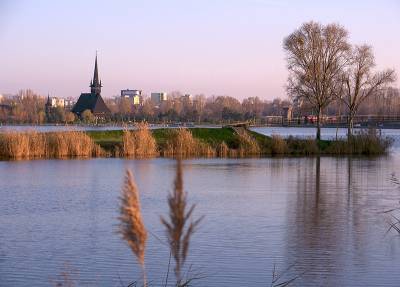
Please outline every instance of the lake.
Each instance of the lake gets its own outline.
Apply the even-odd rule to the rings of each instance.
[[[270,286],[274,265],[280,273],[292,266],[282,277],[289,279],[301,274],[293,286],[399,286],[400,236],[388,230],[390,218],[384,211],[400,207],[400,187],[393,183],[393,176],[400,178],[399,130],[381,130],[395,138],[396,142],[390,154],[382,157],[310,157],[234,159],[192,159],[183,161],[184,183],[190,203],[196,203],[194,217],[205,216],[191,243],[186,267],[191,267],[191,275],[205,275],[196,286]],[[160,216],[168,213],[166,198],[172,187],[176,163],[173,159],[132,160],[114,159],[10,161],[0,161],[0,286],[51,286],[59,274],[66,271],[82,286],[122,286],[126,286],[132,281],[140,277],[140,270],[129,248],[117,233],[119,197],[125,169],[132,169],[141,194],[144,221],[150,233],[146,257],[146,269],[153,286],[162,286],[168,267],[169,253]],[[274,130],[269,128],[258,128],[259,133],[306,136],[314,129]]]

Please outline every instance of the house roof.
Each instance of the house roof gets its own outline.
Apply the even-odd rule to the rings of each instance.
[[[109,114],[111,113],[101,96],[94,93],[82,93],[79,98],[77,102],[71,111],[77,114],[81,114],[84,110],[90,110],[94,115],[99,114]]]

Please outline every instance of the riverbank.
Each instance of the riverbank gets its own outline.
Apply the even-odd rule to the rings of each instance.
[[[239,127],[207,128],[181,128],[171,129],[167,128],[149,129],[147,125],[142,124],[135,130],[82,131],[54,132],[41,133],[35,132],[8,132],[0,134],[0,158],[4,160],[11,159],[54,158],[85,157],[128,157],[133,158],[170,157],[265,157],[278,155],[283,156],[341,155],[382,155],[387,153],[391,143],[390,139],[381,137],[373,130],[356,134],[350,141],[346,139],[330,140],[323,140],[317,141],[311,138],[282,137],[277,135],[268,136]]]

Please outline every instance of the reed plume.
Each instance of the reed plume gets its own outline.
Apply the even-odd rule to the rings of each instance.
[[[202,218],[192,221],[192,214],[196,205],[192,205],[187,212],[187,204],[186,195],[183,189],[182,168],[181,160],[179,158],[177,161],[176,177],[174,183],[174,190],[168,195],[169,215],[169,221],[163,217],[161,217],[161,222],[165,227],[171,253],[175,261],[175,273],[177,281],[177,285],[180,285],[182,280],[181,271],[187,256],[191,237],[195,231]]]
[[[119,232],[128,244],[132,251],[135,255],[142,269],[144,286],[146,286],[145,257],[145,253],[147,238],[147,231],[144,224],[141,212],[139,193],[132,174],[128,169],[126,172],[124,184],[122,192],[119,221],[120,219]]]

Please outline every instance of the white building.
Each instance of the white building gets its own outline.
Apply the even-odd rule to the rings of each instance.
[[[125,90],[121,90],[121,98],[127,98],[132,99],[134,105],[142,105],[143,101],[142,94],[142,90],[133,90],[127,89]]]
[[[72,109],[75,104],[76,101],[72,98],[68,98],[64,99],[64,108],[67,109]]]
[[[166,101],[167,101],[167,93],[163,92],[155,92],[151,93],[151,100],[157,105],[161,104],[161,102]]]
[[[63,98],[53,97],[50,98],[51,103],[51,107],[60,107],[64,108],[65,104],[65,102]]]

